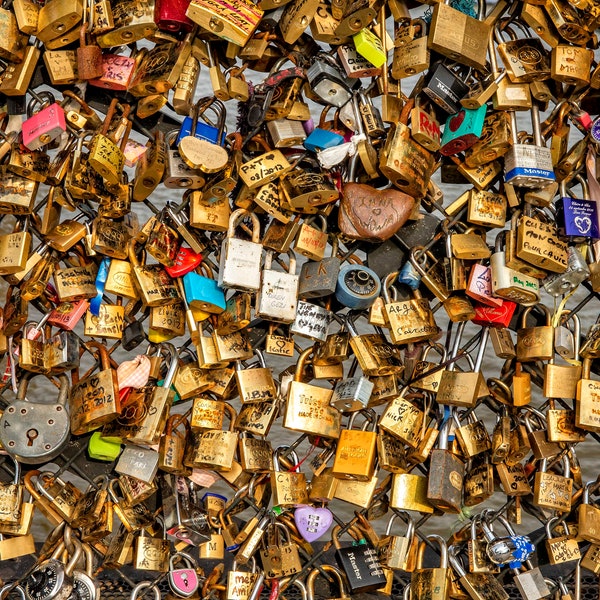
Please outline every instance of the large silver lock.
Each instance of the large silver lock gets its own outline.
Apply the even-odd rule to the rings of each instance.
[[[534,145],[519,143],[518,130],[515,111],[510,111],[511,126],[513,143],[505,157],[505,181],[515,186],[534,188],[541,188],[553,183],[556,179],[553,168],[551,149],[544,146],[540,123],[539,106],[534,101],[531,111]]]
[[[236,289],[242,291],[255,291],[259,289],[261,277],[261,262],[263,246],[259,243],[260,237],[260,225],[257,215],[244,209],[237,209],[230,215],[229,226],[226,238],[222,241],[218,280],[219,287]],[[235,227],[246,217],[250,217],[252,221],[252,241],[244,240],[234,237]]]
[[[566,249],[568,254],[567,261],[567,270],[562,273],[552,273],[544,279],[543,284],[544,289],[552,296],[558,297],[571,292],[590,276],[590,271],[588,265],[581,252],[576,246],[570,246]]]
[[[151,483],[155,477],[158,469],[159,454],[155,450],[131,444],[127,444],[114,468],[114,470],[118,473],[139,479],[147,483]]]
[[[352,90],[360,80],[349,78],[339,70],[334,58],[326,55],[320,55],[307,70],[307,78],[312,91],[322,99],[326,103],[340,108],[348,102],[352,97]]]
[[[298,297],[299,278],[296,272],[296,260],[294,254],[291,250],[287,253],[289,257],[289,272],[282,272],[272,269],[273,251],[267,252],[262,276],[262,282],[256,298],[256,316],[275,322],[290,323],[295,319]]]
[[[337,381],[333,394],[331,404],[341,412],[349,412],[360,411],[367,407],[374,388],[374,383],[362,375],[355,375],[355,371],[358,364],[358,360],[355,360],[347,377]]]
[[[333,313],[329,310],[323,307],[307,302],[300,300],[298,302],[295,320],[290,327],[290,333],[318,341],[324,342],[327,338],[329,327],[333,319]]]
[[[30,380],[36,375],[27,373],[23,377],[20,383],[16,399],[5,409],[0,422],[0,441],[5,449],[19,461],[26,464],[37,464],[47,462],[59,455],[67,444],[70,437],[70,419],[67,404],[70,387],[68,377],[64,374],[59,375],[60,387],[58,399],[54,402],[48,403],[32,402],[25,397]]]

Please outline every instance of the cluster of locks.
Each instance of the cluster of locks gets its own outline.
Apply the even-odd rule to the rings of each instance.
[[[581,310],[600,294],[600,185],[596,177],[600,67],[595,59],[599,0],[500,0],[488,9],[484,1],[304,0],[15,0],[0,7],[0,94],[4,100],[0,152],[0,274],[8,289],[0,317],[0,351],[6,364],[0,422],[4,477],[0,487],[0,560],[3,565],[35,562],[5,578],[0,598],[19,592],[25,600],[99,600],[102,573],[124,578],[132,599],[168,591],[169,597],[235,600],[321,595],[316,582],[331,582],[343,599],[368,593],[421,600],[507,600],[513,585],[525,600],[582,597],[582,568],[600,575],[600,507],[593,504],[600,480],[584,481],[575,446],[600,440],[600,382],[591,378],[600,354],[600,323],[585,323]],[[485,353],[501,358],[494,373],[483,374]],[[204,66],[213,91],[199,99]],[[458,529],[440,524],[446,514],[461,516]],[[524,525],[524,513],[541,524],[537,534]],[[137,586],[120,569],[132,567]]]

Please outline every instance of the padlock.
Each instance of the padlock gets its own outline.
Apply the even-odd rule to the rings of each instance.
[[[278,272],[272,269],[273,252],[267,252],[262,273],[261,286],[257,293],[256,304],[256,316],[264,318],[270,321],[285,323],[292,323],[296,317],[296,310],[298,299],[299,278],[296,274],[296,265],[295,254],[288,250],[289,262],[288,272]]]
[[[59,375],[60,385],[60,391],[57,401],[49,404],[29,401],[26,397],[29,381],[33,375],[27,374],[21,380],[17,397],[5,410],[2,417],[3,426],[0,435],[0,440],[5,448],[11,448],[11,452],[20,461],[27,464],[37,464],[48,461],[60,454],[70,439],[69,416],[67,407],[70,385],[67,376],[63,374]]]
[[[332,531],[332,537],[336,550],[336,560],[346,575],[349,588],[351,593],[358,593],[362,591],[371,591],[379,588],[387,582],[377,555],[377,550],[362,536],[361,531],[354,528],[350,529],[350,533],[359,543],[353,546],[342,547],[339,538],[341,527],[336,525]]]
[[[417,557],[417,562],[414,570],[412,574],[410,583],[411,593],[418,597],[424,594],[431,594],[432,598],[442,600],[448,597],[450,582],[450,571],[448,567],[448,553],[445,540],[440,535],[431,535],[426,538],[440,546],[440,567],[430,568],[424,568],[423,562],[426,546],[425,542],[420,542]]]
[[[362,430],[356,430],[352,428],[357,413],[353,412],[349,420],[348,429],[342,429],[338,438],[332,473],[336,477],[342,479],[356,479],[360,481],[369,481],[374,473],[375,463],[377,434],[373,431],[369,431],[365,428],[375,425],[373,414],[365,413],[366,419]]]

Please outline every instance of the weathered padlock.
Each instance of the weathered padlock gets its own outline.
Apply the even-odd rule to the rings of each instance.
[[[60,385],[60,391],[57,401],[53,403],[45,403],[33,402],[27,399],[26,395],[29,382],[34,374],[27,374],[21,380],[16,400],[9,404],[2,415],[2,428],[0,432],[0,440],[5,448],[9,448],[11,453],[20,461],[26,464],[37,464],[48,461],[59,455],[68,442],[70,437],[69,416],[67,408],[67,403],[70,387],[69,380],[65,374],[59,375]]]

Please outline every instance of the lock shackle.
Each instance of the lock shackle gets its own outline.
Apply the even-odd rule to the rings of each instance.
[[[582,190],[582,195],[583,199],[590,199],[589,186],[587,180],[585,179],[581,173],[577,173],[574,178],[580,183]]]
[[[392,525],[397,518],[402,517],[405,521],[407,525],[406,533],[404,537],[411,539],[415,536],[415,522],[413,518],[408,511],[404,510],[397,509],[393,509],[393,513],[388,521],[385,533],[386,536],[392,535],[391,534]]]
[[[173,382],[179,366],[179,356],[177,350],[174,345],[168,342],[161,342],[159,345],[159,351],[166,351],[170,358],[168,369],[163,381],[162,387],[169,388]]]
[[[340,569],[332,565],[322,564],[320,567],[312,569],[306,579],[307,600],[314,600],[315,581],[322,571],[333,576],[333,577],[337,582],[340,595],[340,600],[350,598],[346,589],[344,577]]]
[[[416,561],[416,569],[422,568],[425,551],[428,545],[435,543],[439,546],[440,552],[440,568],[448,568],[448,548],[444,538],[437,534],[425,535],[425,541],[421,542],[418,549]],[[428,540],[430,544],[427,543]]]
[[[526,414],[523,417],[523,421],[528,432],[532,433],[536,430],[533,424],[533,419],[537,419],[538,424],[543,428],[547,423],[546,416],[539,410],[529,405],[526,405],[521,408],[526,410]]]
[[[182,560],[187,568],[196,568],[196,562],[193,557],[189,554],[185,552],[181,551],[177,551],[170,556],[169,561],[169,570],[174,570],[175,565],[178,559]]]
[[[546,317],[546,326],[551,326],[552,322],[552,316],[550,310],[545,305],[541,304],[537,304],[535,307],[539,308],[545,313]],[[530,313],[534,307],[534,306],[530,306],[525,308],[520,318],[520,328],[527,328],[526,321],[527,317]]]
[[[553,539],[552,530],[553,529],[552,524],[559,520],[559,516],[552,516],[545,524],[545,529],[548,540]],[[570,532],[567,521],[563,521],[563,526],[566,536],[570,536]]]
[[[112,368],[112,361],[110,356],[108,350],[107,346],[95,340],[87,342],[87,346],[95,348],[99,351],[96,353],[90,351],[97,360],[100,360],[101,370],[108,370]]]
[[[299,579],[296,579],[291,585],[298,588],[300,594],[301,600],[309,600],[308,591],[305,584]],[[282,591],[286,589],[293,576],[287,576],[279,579],[279,586]]]
[[[447,362],[447,348],[442,344],[437,342],[433,342],[429,341],[429,344],[422,350],[421,360],[426,361],[431,351],[434,350],[440,355],[440,363]]]
[[[159,587],[151,582],[141,582],[133,588],[130,596],[130,600],[137,600],[138,597],[142,597],[144,590],[150,589],[154,594],[154,600],[161,600],[161,593]]]
[[[383,281],[381,288],[384,299],[385,304],[391,304],[392,300],[390,293],[393,285],[396,281],[399,275],[399,271],[393,271],[386,276]]]
[[[235,229],[245,217],[250,217],[253,226],[252,229],[252,243],[260,243],[260,223],[257,215],[256,214],[245,209],[238,209],[233,211],[229,219],[229,224],[226,237],[233,238],[234,236]]]
[[[466,321],[461,321],[458,325],[457,329],[453,343],[452,350],[449,358],[453,361],[445,367],[447,371],[454,371],[456,368],[456,364],[457,360],[453,360],[457,358],[459,356],[462,337],[466,326]]]
[[[460,546],[453,544],[448,547],[448,560],[451,567],[461,579],[466,576],[466,571],[459,559],[457,555],[458,555],[460,551]]]
[[[16,590],[20,595],[23,600],[28,600],[25,594],[25,591],[21,584],[17,584],[15,587],[14,583],[8,583],[0,588],[0,600],[4,600],[8,597],[8,593]]]
[[[581,343],[581,321],[577,313],[569,310],[562,310],[561,313],[561,322],[564,326],[571,320],[573,321],[573,325],[574,349],[575,360],[579,360],[580,347]],[[566,313],[569,316],[563,320],[563,317]]]
[[[590,496],[593,492],[597,491],[598,487],[600,487],[600,483],[597,479],[595,480],[591,480],[585,483],[584,487],[583,485],[582,501],[585,505],[590,503]]]
[[[302,382],[302,375],[306,364],[309,360],[309,358],[313,353],[313,347],[311,346],[304,350],[300,355],[297,362],[293,381],[298,382]]]
[[[297,262],[295,253],[290,249],[285,253],[289,258],[289,265],[286,271],[291,275],[296,275]],[[275,253],[273,250],[270,250],[265,253],[264,270],[268,270],[272,269],[272,265],[273,257]]]

